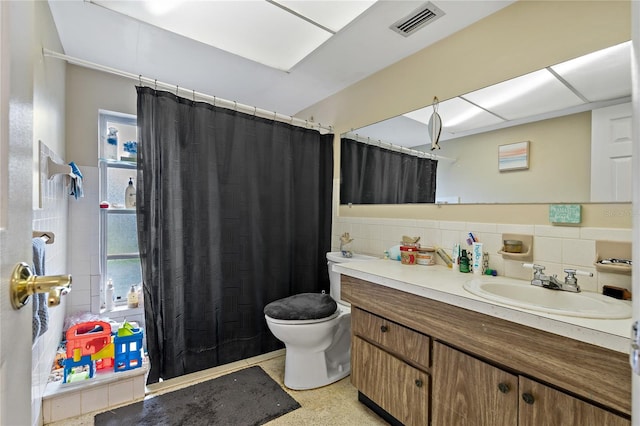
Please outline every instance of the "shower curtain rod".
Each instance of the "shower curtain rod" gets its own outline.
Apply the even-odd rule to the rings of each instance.
[[[179,85],[162,82],[153,79],[114,68],[102,65],[84,60],[43,48],[43,56],[64,60],[70,63],[91,69],[139,81],[142,86],[145,81],[150,86],[156,88],[161,87],[169,91],[175,90],[176,96],[179,93],[191,95],[195,101],[195,97],[206,100],[212,101],[213,105],[222,107],[257,116],[264,118],[268,118],[300,127],[304,127],[310,129],[316,129],[321,132],[330,133],[334,132],[332,126],[325,127],[318,123],[310,122],[306,120],[243,104],[181,87]]]
[[[394,144],[377,139],[378,140],[373,140],[369,137],[359,136],[357,133],[349,132],[344,135],[359,142],[381,147],[392,150],[411,155],[438,160],[450,161],[454,162],[458,159],[442,156],[424,151],[417,150]]]

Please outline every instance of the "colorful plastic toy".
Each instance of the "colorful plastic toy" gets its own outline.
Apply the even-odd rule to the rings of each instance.
[[[75,325],[69,328],[66,334],[67,343],[66,348],[66,358],[64,362],[64,374],[63,383],[67,383],[94,377],[94,369],[119,372],[137,368],[142,366],[142,352],[143,330],[135,327],[125,321],[116,332],[112,332],[110,324],[103,321],[92,321]]]

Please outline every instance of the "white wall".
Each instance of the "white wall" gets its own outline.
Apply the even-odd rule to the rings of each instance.
[[[85,195],[84,199],[70,201],[69,221],[74,225],[69,227],[69,238],[74,242],[69,251],[69,268],[74,277],[74,290],[69,302],[67,313],[89,312],[100,315],[101,295],[100,289],[101,275],[99,257],[99,232],[100,226],[98,152],[98,119],[100,110],[104,110],[136,115],[136,81],[73,65],[68,65],[66,85],[67,100],[66,121],[67,130],[66,150],[73,153],[74,160],[86,174],[84,181]],[[142,308],[132,310],[117,311],[103,314],[118,322],[124,320],[135,321],[144,327],[144,316]]]

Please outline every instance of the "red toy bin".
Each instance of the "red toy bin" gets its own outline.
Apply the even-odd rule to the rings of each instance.
[[[77,324],[69,328],[66,333],[66,354],[67,358],[74,358],[74,352],[79,349],[79,356],[92,355],[98,352],[111,343],[111,325],[103,321],[92,321]],[[101,364],[100,368],[107,368]]]

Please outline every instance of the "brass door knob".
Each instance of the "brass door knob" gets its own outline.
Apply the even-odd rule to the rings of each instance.
[[[49,305],[54,306],[60,303],[60,296],[68,292],[72,279],[71,275],[36,276],[32,273],[31,269],[27,263],[21,262],[14,267],[10,281],[10,297],[12,305],[14,309],[19,309],[28,304],[31,295],[38,293],[50,293],[49,298]]]

